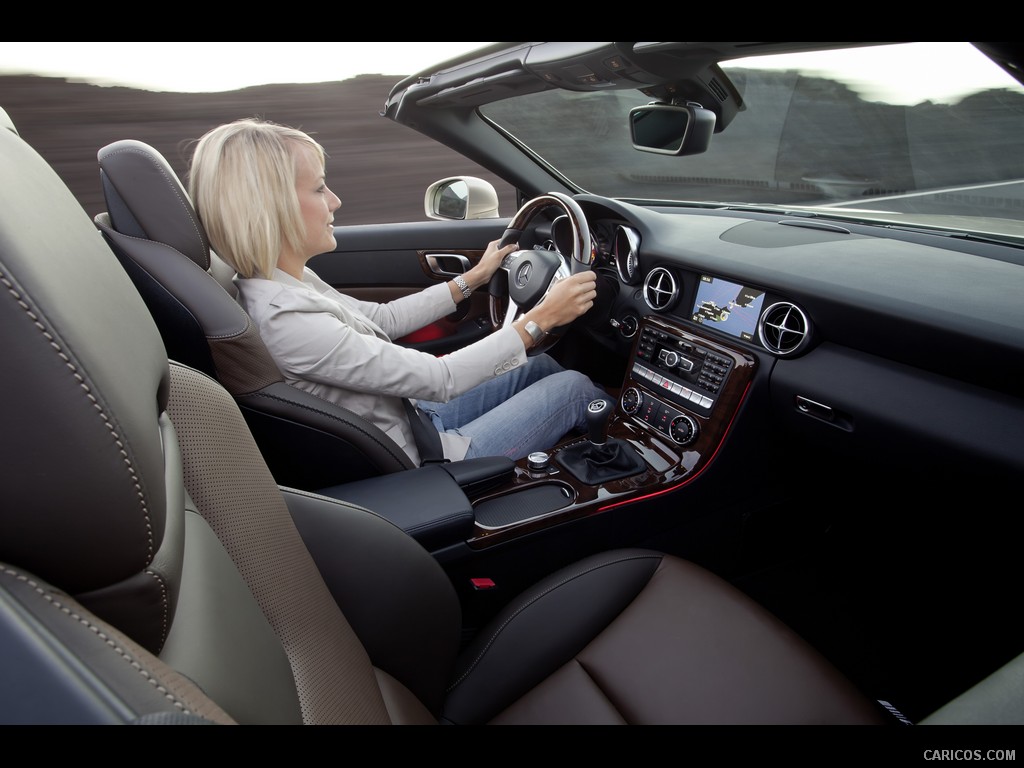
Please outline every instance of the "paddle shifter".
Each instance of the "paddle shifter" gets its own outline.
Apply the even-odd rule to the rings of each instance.
[[[557,461],[577,479],[590,485],[597,485],[641,473],[647,469],[646,463],[626,441],[608,437],[608,429],[614,407],[611,401],[604,399],[595,399],[588,404],[586,411],[589,441],[581,441],[558,452]]]

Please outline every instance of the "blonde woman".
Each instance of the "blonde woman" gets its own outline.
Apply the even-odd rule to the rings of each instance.
[[[467,347],[439,357],[392,343],[396,339],[451,313],[475,289],[487,284],[505,256],[517,247],[490,242],[479,262],[460,278],[387,303],[364,302],[334,290],[305,265],[311,257],[335,249],[334,220],[341,201],[326,184],[324,149],[305,132],[259,119],[245,119],[213,128],[198,142],[190,166],[189,191],[215,252],[235,269],[240,300],[289,383],[349,409],[380,426],[418,465],[424,458],[416,440],[409,405],[415,402],[437,430],[445,460],[497,455],[518,459],[536,450],[549,448],[569,431],[586,429],[585,413],[588,402],[608,396],[581,373],[564,369],[549,355],[526,356],[534,340],[525,327],[529,321],[546,330],[568,324],[592,307],[597,292],[594,272],[584,272],[557,283],[545,301],[512,324]]]

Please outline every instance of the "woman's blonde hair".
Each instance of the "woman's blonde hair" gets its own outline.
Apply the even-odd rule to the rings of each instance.
[[[304,147],[313,151],[323,164],[326,155],[321,145],[303,131],[256,118],[248,118],[219,126],[206,133],[198,142],[192,158],[189,176],[189,193],[209,237],[212,249],[243,277],[271,277],[284,244],[299,251],[305,235],[295,184],[297,172],[296,158],[299,150]]]

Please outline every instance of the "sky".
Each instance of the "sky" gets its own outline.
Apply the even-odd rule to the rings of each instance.
[[[339,81],[367,73],[402,77],[430,67],[439,62],[490,43],[482,42],[0,42],[0,75],[31,74],[60,77],[102,85],[120,85],[158,91],[187,92],[218,92],[265,84],[309,83]],[[971,61],[985,68],[984,82],[974,68],[965,64],[959,53],[966,43],[927,43],[932,53],[927,59],[915,57],[919,81],[905,92],[937,101],[953,101],[964,93],[963,78],[973,86],[990,81],[990,87],[1006,86],[1013,81],[972,49]],[[892,61],[903,56],[900,45],[857,52],[835,53],[835,66],[846,71],[838,76],[835,70],[824,72],[859,89],[860,81],[887,84],[886,92],[862,92],[863,96],[904,104],[899,83],[891,76],[902,69]],[[775,66],[790,66],[796,57],[779,56]],[[925,91],[921,78],[930,90]]]
[[[1007,74],[966,42],[928,42],[865,48],[814,54],[816,70],[821,75],[831,77],[850,86],[866,99],[896,104],[912,104],[925,98],[935,102],[952,102],[983,87],[997,88],[1006,87],[1017,89],[1019,85]],[[785,68],[799,64],[805,58],[804,53],[773,56],[772,67]],[[729,66],[764,66],[764,59],[734,61]],[[914,52],[911,56],[906,52],[912,45]],[[907,61],[915,62],[911,69],[906,66]]]
[[[489,44],[485,42],[7,42],[0,42],[0,75],[30,74],[59,77],[101,85],[119,85],[158,91],[189,92],[218,92],[265,84],[330,82],[343,80],[362,74],[409,75],[464,52]]]

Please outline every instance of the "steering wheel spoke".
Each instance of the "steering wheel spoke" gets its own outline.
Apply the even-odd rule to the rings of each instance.
[[[501,322],[501,327],[510,327],[518,317],[523,314],[518,306],[510,299],[508,299],[503,318]]]

